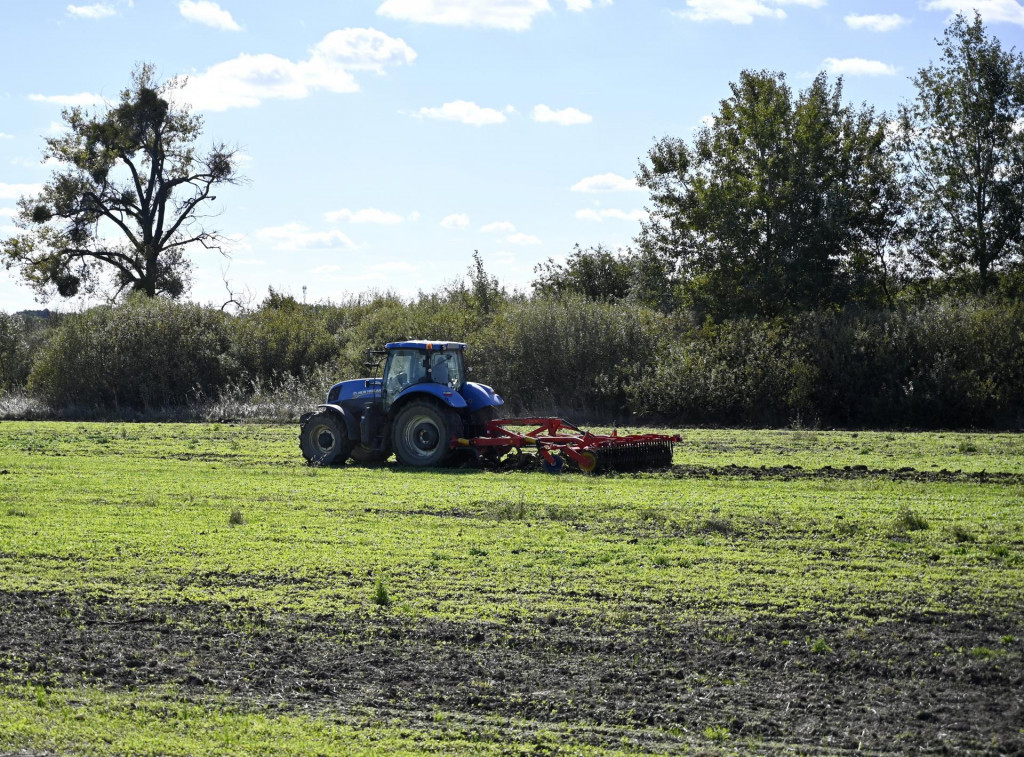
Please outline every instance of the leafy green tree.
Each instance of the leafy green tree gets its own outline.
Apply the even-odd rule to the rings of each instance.
[[[1013,49],[1005,52],[997,39],[987,35],[977,12],[972,23],[960,14],[953,19],[940,42],[942,62],[920,69],[913,80],[917,88],[917,99],[901,108],[900,129],[912,174],[912,197],[919,225],[917,250],[923,260],[945,275],[969,274],[981,295],[992,289],[998,271],[1020,261],[1024,239],[1024,57]]]
[[[537,276],[532,283],[533,292],[542,295],[559,295],[574,293],[595,301],[612,301],[625,299],[630,292],[633,267],[631,259],[623,254],[618,254],[600,244],[595,247],[584,249],[577,245],[563,265],[551,258],[535,266],[534,271]]]
[[[61,136],[47,139],[43,157],[61,164],[37,197],[21,197],[16,223],[23,232],[3,242],[0,257],[7,269],[15,268],[40,295],[103,292],[112,297],[133,289],[151,297],[161,293],[176,298],[187,289],[190,266],[186,253],[195,245],[219,249],[219,234],[202,227],[200,211],[213,199],[215,186],[238,183],[235,152],[219,143],[203,153],[196,148],[203,121],[171,98],[178,81],[156,82],[154,67],[144,63],[133,72],[131,85],[121,92],[120,103],[97,115],[76,106],[61,114],[68,130]]]
[[[825,74],[819,74],[808,89],[794,96],[781,73],[743,71],[710,126],[699,128],[693,144],[669,136],[656,143],[640,167],[637,181],[651,192],[652,209],[637,241],[643,253],[675,263],[686,301],[698,311],[720,318],[743,315],[772,316],[859,299],[879,299],[877,260],[871,245],[886,244],[884,233],[891,233],[891,209],[883,199],[899,194],[896,167],[886,146],[885,116],[866,106],[858,109],[842,104],[842,79],[831,86]]]

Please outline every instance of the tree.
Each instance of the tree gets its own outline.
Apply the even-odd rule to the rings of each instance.
[[[16,223],[23,232],[3,242],[0,253],[6,269],[17,268],[25,280],[43,296],[55,292],[65,297],[102,291],[113,299],[127,290],[178,297],[187,289],[190,266],[186,254],[191,244],[220,250],[218,233],[203,228],[201,210],[216,197],[212,193],[216,185],[237,183],[236,152],[218,143],[202,154],[195,145],[201,131],[202,119],[171,100],[172,91],[181,86],[179,80],[157,83],[153,66],[143,63],[133,72],[131,85],[120,93],[120,103],[100,114],[90,114],[78,106],[61,113],[68,130],[64,135],[47,139],[43,157],[62,164],[36,197],[21,197]]]
[[[977,291],[983,295],[991,289],[998,269],[1020,260],[1024,238],[1024,57],[1013,49],[1005,52],[996,38],[987,36],[979,14],[970,22],[961,14],[953,19],[940,42],[942,63],[921,68],[913,79],[918,91],[916,99],[900,108],[900,130],[912,172],[912,198],[919,225],[917,250],[922,259],[946,275],[968,274],[975,278]]]
[[[612,301],[625,299],[630,291],[633,266],[630,258],[613,252],[603,245],[585,249],[577,245],[563,265],[551,258],[535,266],[534,271],[538,277],[531,283],[535,293],[547,295],[580,294],[591,300]]]
[[[864,105],[860,110],[842,104],[842,79],[832,86],[823,72],[796,98],[780,73],[743,71],[710,126],[699,128],[692,146],[677,138],[666,137],[655,144],[640,167],[638,183],[650,190],[653,207],[637,241],[642,252],[675,263],[685,296],[696,310],[720,318],[741,315],[771,316],[874,296],[876,257],[869,252],[870,243],[879,241],[892,209],[881,200],[897,191],[895,166],[886,148],[885,116]]]

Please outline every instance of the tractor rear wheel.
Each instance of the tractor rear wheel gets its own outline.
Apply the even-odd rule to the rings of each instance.
[[[450,460],[453,454],[450,443],[453,436],[460,436],[463,432],[463,421],[453,410],[431,402],[413,401],[400,410],[394,421],[392,433],[392,445],[399,464],[417,467],[434,467],[443,465]]]
[[[344,464],[352,450],[353,442],[349,440],[342,419],[332,412],[324,411],[312,415],[301,428],[300,435],[300,447],[305,458],[310,465],[319,465],[323,466]]]

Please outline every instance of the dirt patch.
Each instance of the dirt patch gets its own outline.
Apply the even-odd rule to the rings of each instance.
[[[652,621],[630,629],[554,616],[516,623],[496,624],[400,619],[386,614],[337,618],[280,616],[233,606],[124,606],[119,603],[52,595],[0,593],[0,682],[32,680],[43,685],[66,686],[84,683],[115,689],[171,684],[196,695],[225,694],[249,708],[367,714],[413,723],[426,720],[436,711],[479,717],[525,718],[541,724],[573,723],[575,737],[590,743],[617,744],[625,728],[647,748],[669,752],[709,730],[718,737],[800,747],[803,751],[861,749],[892,754],[919,751],[1024,753],[1024,648],[1021,623],[988,617],[918,616],[891,622],[823,621],[810,618],[764,619],[741,623]]]
[[[789,465],[777,466],[736,466],[675,465],[664,474],[676,478],[717,478],[726,477],[781,480],[786,481],[808,479],[842,480],[875,479],[932,483],[969,482],[978,483],[994,483],[1012,485],[1024,485],[1024,474],[986,471],[968,472],[957,470],[922,471],[909,467],[894,469],[872,469],[862,465],[846,466],[839,468],[828,466],[816,469],[805,469],[800,466]]]

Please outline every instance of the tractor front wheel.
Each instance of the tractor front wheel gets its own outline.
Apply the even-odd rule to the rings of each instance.
[[[450,445],[452,437],[461,435],[463,431],[462,421],[454,411],[431,402],[414,401],[400,410],[394,421],[392,433],[392,445],[399,464],[417,467],[434,467],[443,465],[451,458],[453,452]]]
[[[348,438],[342,419],[332,412],[323,411],[312,415],[303,425],[300,432],[300,447],[305,458],[309,464],[323,466],[344,464],[352,451],[353,443]]]

